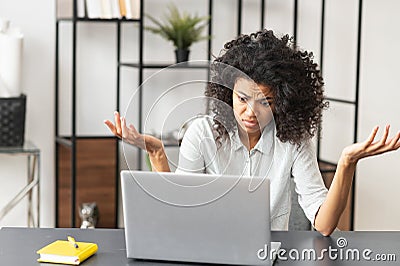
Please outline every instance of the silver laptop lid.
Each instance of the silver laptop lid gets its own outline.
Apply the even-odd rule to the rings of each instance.
[[[269,187],[269,180],[265,178],[253,178],[241,176],[219,176],[200,174],[187,174],[161,173],[137,171],[121,171],[122,196],[127,254],[128,258],[214,263],[249,265],[268,265],[268,260],[263,261],[258,258],[258,251],[270,242]]]

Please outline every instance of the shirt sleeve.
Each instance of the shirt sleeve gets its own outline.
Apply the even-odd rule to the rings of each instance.
[[[308,219],[314,226],[315,217],[320,207],[326,198],[328,191],[324,184],[318,165],[314,146],[311,141],[308,141],[301,145],[295,158],[292,168],[292,174],[295,184],[295,190],[298,195],[298,201]]]
[[[182,140],[179,152],[179,161],[178,166],[175,172],[178,173],[188,173],[186,172],[195,173],[205,173],[205,167],[204,158],[203,154],[201,150],[201,143],[204,136],[204,129],[200,120],[195,120],[188,128]]]

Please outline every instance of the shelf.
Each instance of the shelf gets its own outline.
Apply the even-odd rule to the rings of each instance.
[[[69,147],[73,146],[72,145],[72,141],[70,136],[59,136],[57,137],[56,138],[56,143],[59,144]],[[98,136],[75,136],[75,139],[79,140],[90,139],[100,139],[98,140],[107,139],[116,139],[117,141],[117,138],[113,136],[102,136],[96,135]],[[164,147],[179,147],[179,141],[177,140],[165,140],[163,141]]]
[[[75,138],[78,139],[108,139],[117,138],[111,135],[75,135]],[[71,136],[65,135],[61,136],[56,137],[56,139],[63,139],[70,140],[71,138]]]
[[[209,68],[209,64],[205,62],[186,62],[182,63],[176,64],[154,63],[146,63],[141,66],[144,69],[161,69],[165,68],[176,69],[193,69],[191,68],[200,69],[207,69]],[[120,63],[119,66],[122,66],[136,68],[140,69],[140,65],[137,63]]]
[[[17,154],[27,154],[31,153],[38,154],[40,153],[40,149],[36,147],[33,143],[29,141],[25,141],[23,145],[21,146],[20,146],[0,147],[0,153]]]
[[[178,141],[163,141],[164,147],[180,147],[180,144],[179,146]]]
[[[56,137],[56,143],[59,144],[60,144],[67,147],[72,147],[72,141],[69,139],[61,137]]]
[[[55,139],[57,144],[60,144],[67,147],[72,147],[72,141],[70,136],[57,136]],[[95,136],[75,136],[75,139],[112,139],[116,137],[112,136],[101,136],[97,135]]]
[[[321,173],[334,173],[336,171],[337,165],[337,164],[330,162],[322,160],[318,160],[319,168]]]
[[[342,99],[336,98],[327,97],[326,100],[334,102],[336,102],[355,105],[358,103],[355,101],[346,100]]]
[[[57,198],[56,207],[58,211],[57,215],[58,221],[57,227],[75,227],[81,224],[81,220],[79,216],[79,207],[82,203],[89,202],[96,202],[99,210],[100,216],[96,227],[103,228],[113,228],[117,227],[118,195],[118,181],[115,170],[118,165],[118,161],[115,155],[117,150],[114,139],[107,138],[99,139],[81,138],[76,140],[75,145],[76,153],[71,152],[73,147],[66,147],[59,144],[56,155],[58,160]],[[74,172],[75,180],[70,179],[72,172]],[[74,226],[72,224],[71,218],[74,218]],[[76,214],[72,217],[72,211]],[[74,204],[71,203],[74,198]]]
[[[70,22],[74,21],[81,22],[107,22],[105,23],[112,22],[138,22],[142,21],[139,19],[135,19],[117,18],[106,19],[102,18],[58,18],[57,21],[60,22]]]

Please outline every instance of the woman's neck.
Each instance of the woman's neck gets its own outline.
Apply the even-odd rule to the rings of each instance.
[[[239,137],[244,146],[249,150],[247,151],[249,151],[254,148],[254,147],[258,142],[261,136],[261,132],[260,131],[256,133],[248,133],[242,129],[240,127],[238,131],[239,133]]]

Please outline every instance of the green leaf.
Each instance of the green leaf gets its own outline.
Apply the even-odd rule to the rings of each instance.
[[[167,40],[172,42],[177,49],[188,49],[194,43],[202,40],[206,40],[211,38],[211,36],[206,36],[202,35],[205,28],[208,25],[210,18],[209,16],[200,17],[197,15],[191,15],[186,12],[180,13],[177,7],[171,4],[168,8],[169,14],[165,14],[163,20],[159,20],[147,14],[146,15],[155,26],[146,26],[145,29],[153,33],[158,34],[163,38]]]

